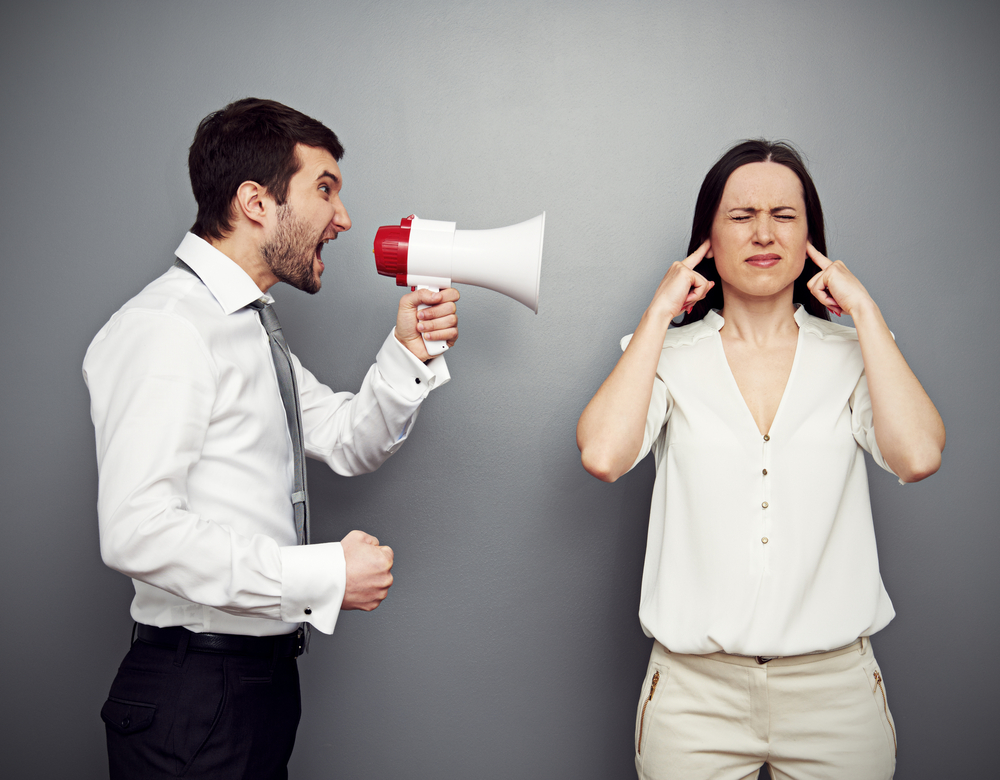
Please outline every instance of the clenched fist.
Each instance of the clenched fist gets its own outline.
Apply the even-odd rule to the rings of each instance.
[[[346,610],[356,609],[368,611],[375,610],[386,596],[393,579],[391,572],[394,558],[393,552],[389,546],[380,546],[377,538],[359,530],[355,530],[347,534],[341,542],[346,562],[346,585],[342,608]]]

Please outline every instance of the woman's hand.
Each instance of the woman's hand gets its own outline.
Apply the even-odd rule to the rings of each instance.
[[[812,294],[829,310],[838,316],[845,312],[852,317],[858,307],[873,304],[873,300],[861,282],[839,261],[832,261],[816,249],[811,243],[807,242],[806,250],[808,255],[821,270],[807,284]]]
[[[660,283],[651,303],[645,312],[622,357],[583,412],[577,427],[577,442],[585,469],[599,479],[612,482],[630,469],[642,447],[646,417],[650,405],[656,369],[670,321],[682,311],[688,311],[712,289],[713,284],[694,270],[711,248],[707,239],[696,251],[683,260],[672,264]]]
[[[946,438],[944,425],[938,412],[903,357],[877,306],[861,282],[840,262],[832,262],[809,243],[806,251],[821,270],[807,283],[811,293],[831,311],[838,315],[845,312],[852,317],[859,339],[872,406],[876,442],[887,463],[904,482],[920,481],[938,470]]]
[[[690,313],[693,306],[707,295],[715,283],[708,280],[693,269],[705,258],[711,247],[710,240],[705,240],[693,253],[683,260],[673,263],[661,281],[650,305],[650,310],[665,314],[671,320],[683,311]]]

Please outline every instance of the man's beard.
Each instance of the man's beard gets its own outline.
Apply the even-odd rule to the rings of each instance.
[[[297,219],[292,211],[289,202],[277,207],[277,224],[273,237],[260,248],[260,254],[274,275],[281,281],[310,294],[318,292],[321,286],[319,275],[314,272],[314,258],[320,241],[315,237],[307,224]]]

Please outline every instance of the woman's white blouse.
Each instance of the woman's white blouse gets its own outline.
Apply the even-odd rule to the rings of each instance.
[[[798,307],[794,317],[800,330],[793,365],[769,434],[762,437],[729,369],[719,332],[725,321],[714,310],[701,321],[668,331],[660,357],[638,463],[652,448],[656,465],[639,613],[643,630],[674,652],[700,654],[720,651],[741,655],[786,656],[834,649],[882,629],[895,614],[880,577],[863,450],[889,471],[875,443],[871,405],[856,330],[813,317]]]

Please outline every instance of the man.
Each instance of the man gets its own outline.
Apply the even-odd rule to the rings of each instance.
[[[242,99],[203,119],[189,151],[190,180],[198,206],[197,220],[176,251],[178,262],[119,310],[94,338],[83,364],[91,396],[100,478],[98,505],[102,556],[106,564],[134,579],[136,635],[103,708],[112,778],[285,778],[300,711],[296,661],[309,626],[332,634],[340,609],[376,609],[392,582],[393,551],[362,531],[352,531],[340,543],[304,544],[308,529],[301,450],[346,476],[373,471],[404,442],[425,396],[450,378],[443,357],[430,360],[421,336],[453,344],[457,337],[456,290],[412,292],[401,297],[394,330],[381,348],[357,395],[336,393],[320,383],[286,350],[267,292],[279,280],[312,294],[320,290],[324,245],[352,226],[340,196],[342,147],[334,133],[315,120],[273,101]]]

